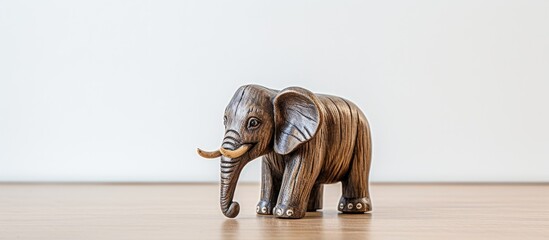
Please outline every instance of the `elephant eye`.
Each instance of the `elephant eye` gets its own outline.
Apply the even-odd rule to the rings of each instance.
[[[248,128],[251,129],[257,128],[260,124],[261,123],[258,118],[253,117],[248,120]]]

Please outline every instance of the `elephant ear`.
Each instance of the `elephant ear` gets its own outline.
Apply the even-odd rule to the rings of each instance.
[[[274,141],[274,152],[284,155],[290,153],[302,144],[310,140],[316,133],[321,123],[321,112],[319,108],[319,100],[313,93],[305,89],[296,87],[293,87],[282,90],[273,100],[274,112],[274,122],[275,126]]]

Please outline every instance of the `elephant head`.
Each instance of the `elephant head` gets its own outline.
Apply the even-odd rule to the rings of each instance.
[[[290,153],[300,145],[309,140],[315,135],[321,122],[321,112],[319,108],[319,101],[315,95],[309,91],[301,88],[288,88],[280,92],[256,85],[246,85],[238,89],[225,109],[224,118],[225,132],[223,141],[218,151],[205,151],[197,149],[198,154],[205,158],[212,158],[221,157],[220,169],[221,175],[220,204],[223,214],[231,219],[239,214],[239,204],[233,201],[233,196],[241,170],[248,162],[266,154],[273,152],[284,155]]]

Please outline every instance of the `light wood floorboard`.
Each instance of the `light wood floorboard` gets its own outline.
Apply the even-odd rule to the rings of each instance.
[[[326,186],[323,211],[308,214],[303,220],[287,220],[255,215],[255,208],[259,195],[259,184],[239,184],[235,198],[241,205],[240,215],[234,219],[226,219],[219,210],[218,187],[214,184],[0,184],[0,239],[148,239],[377,239],[549,239],[549,185],[538,184],[526,185],[515,184],[501,185],[449,184],[375,184],[371,186],[374,211],[368,214],[350,215],[340,214],[335,210],[340,194],[340,185]]]

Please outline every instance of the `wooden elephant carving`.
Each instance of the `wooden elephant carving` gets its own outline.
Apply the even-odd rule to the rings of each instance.
[[[249,162],[263,155],[262,166],[261,197],[256,209],[258,215],[274,215],[280,218],[303,218],[307,212],[322,209],[323,185],[342,181],[342,195],[336,209],[344,213],[364,213],[372,209],[369,193],[369,174],[371,158],[371,143],[370,130],[366,117],[356,105],[345,99],[338,97],[313,93],[303,88],[292,87],[279,91],[256,85],[247,85],[239,88],[226,108],[224,116],[225,133],[223,141],[219,150],[209,152],[198,149],[199,155],[206,158],[221,157],[220,166],[221,176],[220,203],[223,214],[231,219],[239,214],[239,204],[232,200],[241,169]]]

